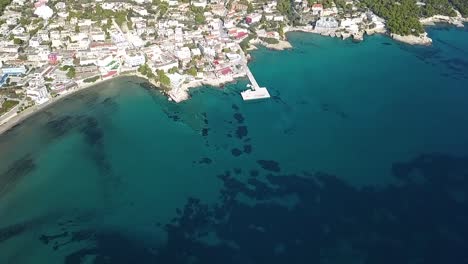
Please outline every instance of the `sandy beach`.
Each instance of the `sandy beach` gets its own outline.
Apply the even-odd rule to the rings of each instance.
[[[76,88],[51,99],[48,101],[40,105],[35,105],[26,109],[23,111],[10,118],[2,124],[0,126],[0,135],[14,126],[33,116],[38,112],[46,108],[51,106],[57,102],[74,94],[80,91],[97,86],[106,82],[112,80],[126,76],[130,75],[120,75],[110,79],[102,80],[94,83],[86,84],[81,84]]]

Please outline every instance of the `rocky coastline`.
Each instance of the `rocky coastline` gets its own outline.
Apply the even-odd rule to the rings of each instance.
[[[420,19],[420,23],[426,26],[433,26],[437,24],[438,23],[443,23],[456,26],[457,27],[464,27],[464,23],[468,23],[468,18],[463,18],[459,12],[457,12],[457,16],[453,17],[446,16],[440,15],[436,15],[431,17]]]
[[[427,33],[423,33],[418,36],[412,35],[408,35],[404,36],[396,34],[390,34],[390,36],[395,40],[404,43],[412,45],[420,45],[429,46],[432,44],[432,40],[428,35]]]

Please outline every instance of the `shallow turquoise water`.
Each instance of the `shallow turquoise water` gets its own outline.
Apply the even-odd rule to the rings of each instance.
[[[270,252],[262,248],[248,250],[244,255],[241,235],[227,239],[226,233],[199,221],[184,225],[177,217],[189,198],[199,199],[208,208],[223,201],[223,191],[241,189],[246,193],[237,197],[239,203],[254,207],[268,193],[254,184],[256,179],[270,187],[278,183],[271,180],[269,175],[305,174],[323,172],[334,175],[357,194],[330,189],[336,199],[354,200],[362,186],[377,186],[384,189],[391,184],[401,185],[401,179],[395,177],[395,163],[409,161],[425,153],[441,153],[462,158],[468,154],[468,33],[466,29],[434,28],[429,31],[434,43],[433,47],[412,47],[394,42],[383,36],[373,36],[358,44],[347,41],[300,33],[289,34],[294,49],[280,52],[263,49],[253,52],[252,70],[260,85],[267,87],[273,96],[271,100],[243,103],[238,92],[246,88],[246,79],[221,89],[205,87],[193,90],[191,100],[175,105],[157,92],[142,86],[142,80],[134,78],[117,79],[65,99],[31,118],[0,137],[0,246],[0,263],[85,263],[92,260],[103,264],[106,257],[117,263],[128,263],[137,258],[146,263],[158,258],[173,263],[185,263],[186,259],[171,258],[168,239],[171,235],[171,222],[182,230],[197,230],[197,242],[208,248],[227,244],[237,249],[238,258],[232,263],[262,263],[265,259],[251,252]],[[270,197],[270,203],[293,209],[306,201],[300,189]],[[260,213],[254,216],[247,213],[242,217],[228,220],[231,227],[244,222],[250,228],[249,219],[261,218],[264,224],[277,221]],[[359,248],[350,241],[332,247],[346,256],[367,255],[366,251],[349,253],[348,247]],[[180,243],[180,247],[190,253],[189,261],[204,259],[195,252],[211,252]],[[114,248],[103,248],[100,234],[113,234]],[[287,243],[281,239],[272,250],[277,254],[287,251]],[[217,176],[229,170],[239,185]],[[317,222],[326,216],[309,211]],[[305,256],[296,263],[310,263],[312,256]],[[296,219],[304,234],[309,235],[307,227]],[[394,193],[381,192],[379,198],[392,197]],[[375,205],[366,203],[364,198],[362,205],[372,211]],[[231,259],[231,255],[218,253],[221,260]],[[127,259],[118,256],[121,250],[128,251]],[[324,250],[319,243],[310,248]],[[284,186],[292,186],[284,176]],[[251,184],[245,189],[239,188],[242,184]],[[234,213],[224,207],[218,210]],[[336,240],[348,241],[340,235]],[[293,255],[302,255],[303,251],[296,251]],[[288,224],[281,227],[288,231]]]

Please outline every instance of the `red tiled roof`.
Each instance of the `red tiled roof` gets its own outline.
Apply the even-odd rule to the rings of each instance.
[[[224,68],[220,70],[221,74],[226,75],[230,73],[232,73],[232,71],[230,67],[226,67],[228,68]]]
[[[239,39],[249,34],[245,32],[239,32],[236,37],[238,39]]]
[[[115,45],[111,43],[103,43],[97,42],[93,42],[90,44],[90,48],[99,47],[115,47]]]
[[[118,72],[116,71],[111,71],[106,74],[107,75],[101,76],[104,78],[112,76],[116,74]]]

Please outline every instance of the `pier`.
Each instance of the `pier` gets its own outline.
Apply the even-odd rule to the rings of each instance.
[[[257,82],[255,78],[249,68],[247,64],[247,60],[243,51],[240,48],[241,52],[242,60],[243,67],[251,84],[249,89],[240,93],[244,101],[249,100],[254,100],[270,98],[270,95],[268,91],[265,87],[260,87]]]

